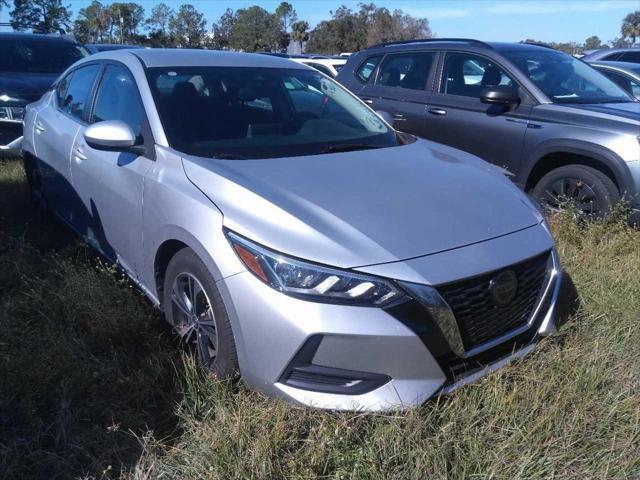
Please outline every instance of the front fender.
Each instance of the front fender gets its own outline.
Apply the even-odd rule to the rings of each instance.
[[[630,193],[635,196],[638,192],[631,171],[627,162],[610,149],[598,144],[582,140],[566,139],[550,139],[539,144],[529,152],[522,167],[519,171],[517,177],[517,184],[526,185],[532,172],[541,160],[548,155],[565,153],[578,155],[590,158],[606,166],[612,171],[616,181],[621,191]]]

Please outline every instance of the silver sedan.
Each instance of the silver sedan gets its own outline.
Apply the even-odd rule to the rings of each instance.
[[[75,63],[42,99],[26,108],[24,147],[26,173],[35,204],[52,212],[112,262],[116,262],[161,310],[186,344],[192,346],[204,366],[220,377],[240,375],[249,386],[296,403],[324,408],[377,410],[415,406],[436,394],[449,392],[532,350],[537,339],[554,332],[561,271],[550,232],[536,206],[494,166],[461,151],[394,131],[382,118],[337,83],[310,68],[285,59],[261,55],[189,50],[124,50],[97,54]]]

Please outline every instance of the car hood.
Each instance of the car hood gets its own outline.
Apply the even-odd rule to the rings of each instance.
[[[44,94],[57,78],[59,74],[40,74],[13,72],[0,72],[0,95],[5,95],[20,99],[24,104],[36,101]]]
[[[391,262],[453,249],[515,232],[539,223],[542,218],[531,202],[495,167],[471,155],[439,144],[419,140],[409,145],[379,149],[301,157],[254,160],[215,160],[185,156],[183,163],[187,177],[222,211],[226,227],[267,247],[297,257],[325,264],[348,268]]]
[[[592,112],[599,114],[605,114],[612,115],[640,122],[640,102],[636,102],[628,101],[630,102],[618,103],[590,104],[571,104],[571,107],[581,110]]]

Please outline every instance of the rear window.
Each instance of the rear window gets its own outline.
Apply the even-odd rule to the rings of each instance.
[[[357,76],[361,81],[366,83],[369,79],[380,61],[382,57],[380,56],[374,56],[376,57],[371,57],[366,60],[359,68],[356,73]]]
[[[9,72],[54,73],[60,73],[72,64],[87,55],[86,51],[74,43],[63,41],[26,39],[18,38],[0,39],[0,71]]]

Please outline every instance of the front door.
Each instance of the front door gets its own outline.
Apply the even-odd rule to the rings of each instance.
[[[448,52],[445,57],[438,91],[432,95],[427,110],[426,137],[437,142],[458,148],[478,156],[515,173],[521,160],[524,139],[532,106],[525,92],[521,91],[522,103],[507,111],[501,106],[483,104],[480,100],[481,92],[487,87],[499,85],[519,86],[498,64],[483,56],[466,53]]]
[[[84,234],[89,242],[110,259],[117,262],[134,278],[139,271],[142,257],[142,217],[143,191],[145,175],[153,163],[149,158],[130,152],[105,151],[91,148],[83,137],[84,126],[73,145],[71,165],[74,186],[90,216]],[[125,66],[118,64],[108,64],[105,69],[97,89],[94,107],[89,119],[89,124],[109,120],[119,120],[129,125],[138,138],[138,143],[143,144],[143,126],[146,122],[144,108],[134,78]]]
[[[82,208],[81,204],[72,186],[70,166],[70,152],[77,134],[84,122],[84,116],[95,80],[101,67],[97,63],[76,69],[69,73],[60,81],[48,106],[39,111],[34,127],[34,144],[36,156],[40,160],[39,165],[43,191],[51,210],[63,220],[76,228]]]

